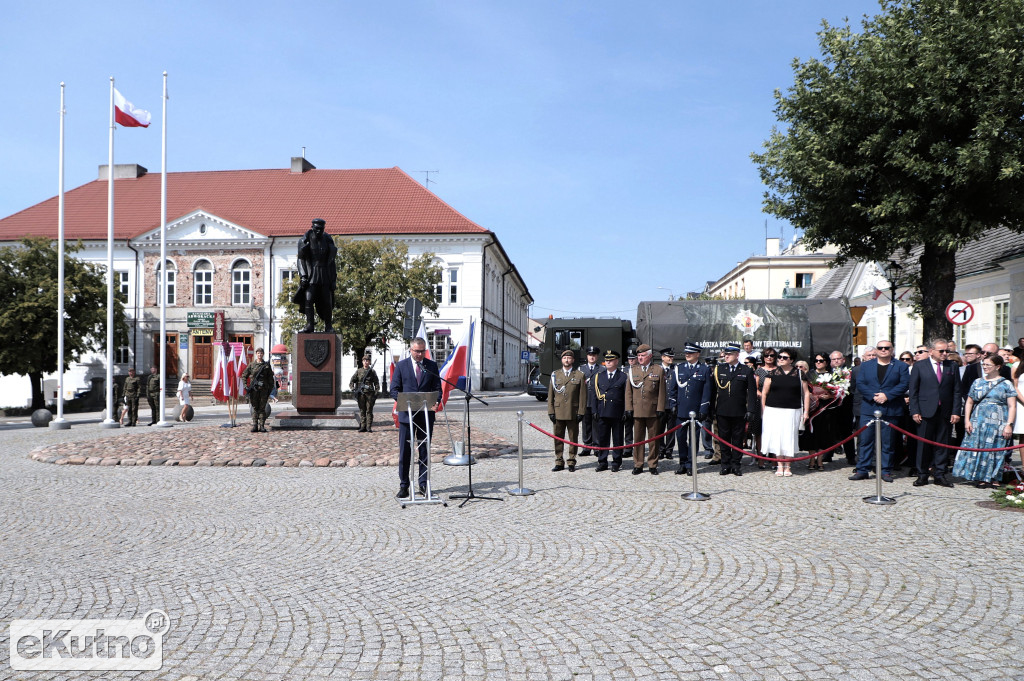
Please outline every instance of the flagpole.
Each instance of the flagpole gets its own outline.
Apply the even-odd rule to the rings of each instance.
[[[63,418],[64,408],[64,281],[65,277],[64,266],[64,253],[65,247],[64,230],[64,155],[65,109],[65,83],[61,81],[59,140],[58,201],[58,296],[57,319],[57,411],[56,418],[50,422],[49,427],[53,429],[69,429],[71,424]]]
[[[165,419],[166,411],[166,380],[167,376],[166,337],[166,308],[167,302],[166,269],[166,231],[167,209],[167,187],[166,183],[167,167],[167,72],[163,71],[162,117],[162,145],[161,196],[161,269],[164,279],[161,299],[160,316],[160,397],[159,402],[160,418],[156,426],[161,427],[169,427],[173,424]]]
[[[113,358],[114,318],[113,309],[114,303],[113,286],[113,245],[114,223],[114,132],[115,126],[114,103],[114,77],[110,77],[110,98],[108,160],[108,213],[107,258],[107,331],[106,374],[106,417],[100,425],[104,428],[120,428],[117,420],[113,418]]]

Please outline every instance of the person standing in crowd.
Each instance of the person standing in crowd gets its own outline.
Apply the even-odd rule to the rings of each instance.
[[[855,400],[850,387],[847,387],[839,404],[831,411],[831,428],[835,444],[849,437],[853,431],[853,404]],[[836,350],[829,353],[829,358],[834,380],[845,381],[849,382],[851,374],[850,368],[846,366],[846,358],[840,351]],[[854,464],[856,459],[855,454],[855,442],[851,439],[844,443],[843,450],[848,464]],[[831,462],[835,455],[833,450],[823,456],[823,461]]]
[[[673,453],[676,440],[676,432],[672,432],[664,436],[660,442],[660,459],[671,460],[673,457]],[[660,353],[662,366],[666,382],[668,380],[672,372],[674,360],[674,351],[672,347],[661,349]],[[675,418],[671,411],[667,409],[662,412],[659,424],[659,433],[665,433],[674,426]]]
[[[996,343],[988,343],[983,346],[983,353],[982,357],[988,357],[999,354],[1000,348]],[[1000,376],[1008,380],[1012,380],[1012,374],[1010,368],[1004,362],[1000,368]],[[974,377],[975,379],[979,377],[984,373],[979,368],[978,375]]]
[[[778,353],[778,366],[766,377],[762,391],[762,445],[766,453],[776,458],[793,458],[798,450],[799,427],[808,417],[810,409],[810,392],[806,381],[794,364],[796,353],[794,348],[785,348]],[[778,462],[775,475],[788,477],[792,475],[790,463]]]
[[[1013,350],[1013,354],[1020,359],[1024,359],[1024,337],[1018,339],[1018,344]]]
[[[1017,438],[1018,444],[1024,445],[1024,360],[1017,364],[1015,371],[1013,380],[1015,384],[1017,397],[1015,425],[1013,431]],[[1022,459],[1022,463],[1024,463],[1024,447],[1019,451]]]
[[[588,399],[585,415],[581,425],[581,440],[584,446],[579,452],[579,456],[587,456],[593,453],[589,448],[595,444],[594,427],[594,416]],[[586,348],[587,363],[579,368],[586,378],[588,394],[592,389],[593,376],[603,369],[598,360],[601,351],[599,347],[591,345]]]
[[[904,362],[893,362],[893,343],[888,340],[881,340],[876,345],[876,358],[861,363],[856,381],[856,388],[860,404],[860,425],[865,426],[873,419],[875,411],[882,411],[882,418],[890,421],[898,419],[905,407],[903,399],[909,383],[909,372]],[[855,473],[848,478],[851,480],[867,480],[875,457],[873,437],[860,437],[860,452]],[[893,453],[893,431],[889,428],[882,428],[882,481],[893,483],[892,471]]]
[[[948,449],[930,444],[926,440],[947,445],[951,426],[960,420],[960,407],[961,401],[959,376],[954,364],[946,360],[948,343],[944,340],[932,339],[928,344],[929,356],[918,358],[910,374],[909,387],[909,412],[913,421],[917,426],[917,436],[924,439],[917,442],[916,463],[917,477],[913,486],[927,485],[930,471],[936,486],[953,487],[952,483],[946,480]]]
[[[350,387],[357,401],[359,412],[359,427],[357,432],[372,432],[373,416],[373,410],[377,396],[380,391],[380,380],[371,365],[372,361],[372,355],[366,352],[361,361],[361,368],[354,373],[350,380]]]
[[[996,487],[1001,481],[1005,452],[966,451],[970,449],[997,449],[1011,445],[1017,408],[1017,392],[1010,381],[1001,376],[1000,370],[1005,362],[997,353],[982,360],[982,368],[984,375],[973,383],[967,396],[964,415],[966,436],[963,441],[963,448],[957,453],[952,475],[976,482],[979,488]]]
[[[746,431],[746,438],[745,443],[749,443],[753,454],[761,455],[760,446],[761,430],[762,426],[761,419],[761,409],[755,409],[753,419],[747,424]],[[750,369],[754,376],[757,388],[756,404],[760,406],[760,380],[758,376],[758,368],[761,361],[760,356],[752,354],[741,361]],[[763,461],[755,458],[755,462],[758,468],[763,469],[764,465]]]
[[[186,422],[186,408],[191,407],[191,384],[189,374],[184,373],[179,382],[176,393],[181,408],[177,420],[181,422]]]
[[[700,360],[701,348],[697,343],[686,342],[684,353],[685,362],[674,365],[672,371],[667,377],[667,411],[675,417],[670,423],[672,427],[689,419],[689,413],[694,412],[700,422],[706,421],[710,412],[711,387],[710,382],[711,369]],[[679,455],[679,465],[674,473],[692,475],[690,451],[690,428],[684,427],[678,431]]]
[[[643,344],[637,348],[637,363],[626,375],[628,383],[625,392],[625,429],[633,428],[634,443],[640,443],[650,438],[660,436],[660,425],[666,402],[666,378],[664,370],[661,366],[652,364],[653,352],[649,345]],[[648,469],[652,475],[657,475],[660,442],[656,440],[649,444],[649,453],[647,457]],[[634,460],[633,475],[642,473],[644,466],[644,444],[636,444],[633,451]]]
[[[761,363],[755,371],[757,382],[757,393],[756,402],[761,412],[762,396],[764,382],[768,375],[777,368],[778,349],[771,347],[766,347],[761,354]],[[763,443],[763,413],[756,414],[757,427],[755,441],[755,451],[759,454],[764,454]],[[757,459],[757,467],[763,470],[768,467],[767,462]]]
[[[744,361],[748,358],[756,355],[753,345],[753,341],[748,339],[742,340],[742,347],[738,358],[740,362],[747,363]]]
[[[154,425],[160,420],[159,407],[160,377],[158,373],[158,366],[151,366],[146,386],[147,388],[147,401],[151,411],[151,422],[147,425],[151,426]]]
[[[626,424],[625,413],[627,378],[624,372],[619,370],[620,353],[610,350],[605,353],[604,368],[595,374],[591,380],[592,388],[589,393],[590,410],[594,418],[595,441],[598,447],[621,447],[623,443],[623,431]],[[609,469],[608,461],[609,449],[597,449],[598,463],[595,472],[601,472]],[[622,462],[622,449],[614,449],[612,453],[611,471],[616,472],[620,470]]]
[[[828,356],[824,353],[816,353],[813,359],[815,367],[803,377],[811,392],[810,407],[804,428],[798,440],[801,449],[814,456],[808,460],[808,470],[823,470],[822,456],[817,454],[820,450],[826,449],[837,441],[832,431],[832,415],[838,395],[825,386],[831,383],[832,373]]]
[[[555,464],[551,471],[556,472],[564,469],[566,461],[563,456],[564,444],[559,438],[565,439],[567,432],[570,444],[567,462],[569,472],[575,472],[577,453],[577,441],[580,423],[583,419],[587,406],[586,378],[580,370],[574,368],[575,354],[572,350],[566,349],[561,354],[562,369],[553,371],[550,378],[547,402],[549,418],[554,426],[554,444]]]
[[[438,365],[432,360],[425,358],[426,342],[423,338],[414,338],[410,345],[410,356],[397,363],[392,377],[389,394],[396,402],[401,392],[437,392],[437,403],[433,409],[427,411],[425,418],[423,412],[415,413],[411,423],[408,411],[399,409],[399,476],[400,486],[397,498],[405,498],[410,496],[410,474],[412,466],[411,436],[415,427],[419,446],[417,459],[419,464],[418,487],[419,493],[425,497],[430,454],[427,450],[427,437],[432,430],[435,414],[441,403],[441,381],[439,377]]]
[[[632,368],[637,365],[637,346],[631,345],[627,350],[627,365],[621,370],[628,375]],[[634,440],[633,435],[633,429],[631,425],[624,426],[623,439],[623,443],[626,447],[633,445]],[[627,452],[632,450],[623,450]]]
[[[247,365],[240,376],[241,381],[249,402],[252,420],[251,432],[261,432],[266,433],[267,404],[274,385],[273,371],[269,363],[264,360],[264,348],[256,348],[253,362]]]
[[[141,379],[137,376],[135,368],[130,368],[124,383],[123,392],[127,413],[128,422],[126,427],[133,427],[137,425],[138,411],[141,388]]]
[[[720,475],[732,474],[738,476],[742,475],[741,465],[745,425],[754,419],[754,411],[759,408],[756,402],[756,378],[749,368],[738,363],[740,348],[739,344],[729,343],[724,350],[726,362],[715,367],[712,378],[712,394],[715,406],[719,435],[723,440],[733,446],[722,445],[721,452],[722,467]]]

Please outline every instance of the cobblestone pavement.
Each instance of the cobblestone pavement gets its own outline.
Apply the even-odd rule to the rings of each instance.
[[[681,499],[691,479],[672,475],[595,474],[593,457],[582,458],[577,473],[551,473],[550,441],[526,427],[526,484],[536,495],[510,498],[505,491],[517,485],[515,457],[486,458],[474,470],[475,490],[505,500],[399,508],[395,468],[244,468],[53,466],[31,461],[26,454],[40,445],[113,437],[111,449],[126,449],[132,430],[110,432],[85,424],[69,431],[31,430],[3,433],[0,460],[0,679],[431,679],[954,679],[1022,679],[1024,600],[1020,559],[1024,514],[978,508],[987,494],[967,486],[914,488],[906,477],[885,488],[898,504],[883,508],[862,503],[875,482],[848,483],[845,469],[781,479],[750,466],[742,478],[720,476],[702,466],[698,481],[713,499],[699,504]],[[15,673],[8,664],[9,621],[18,618],[135,618],[157,607],[171,618],[160,672]],[[474,426],[515,442],[514,415],[474,413]],[[437,467],[434,486],[444,494],[466,490],[466,470]],[[325,439],[357,435],[324,432]]]

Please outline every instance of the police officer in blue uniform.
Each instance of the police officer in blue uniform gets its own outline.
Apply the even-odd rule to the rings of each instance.
[[[595,442],[598,447],[619,446],[623,445],[627,376],[618,367],[620,356],[618,352],[610,350],[604,355],[605,363],[604,367],[592,376],[589,396],[590,410],[593,414]],[[598,464],[596,472],[608,470],[608,450],[598,450]],[[622,461],[622,449],[616,449],[612,451],[613,462],[611,468],[612,472],[620,471]]]
[[[668,377],[668,412],[674,417],[673,426],[689,419],[689,412],[695,412],[699,421],[706,420],[710,411],[711,387],[711,368],[700,360],[702,349],[697,343],[687,342],[684,349],[685,362],[673,364],[673,371]],[[690,432],[689,426],[685,426],[676,433],[679,449],[680,462],[675,474],[692,475],[689,438]]]

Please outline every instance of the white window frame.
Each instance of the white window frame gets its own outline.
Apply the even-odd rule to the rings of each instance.
[[[212,262],[204,258],[196,261],[193,268],[193,305],[198,307],[213,306],[213,279],[214,271]],[[204,263],[209,265],[209,269],[199,269]],[[208,302],[200,302],[203,297],[207,298]],[[206,292],[201,292],[200,287],[206,288]],[[206,281],[200,281],[201,277],[209,279]]]
[[[448,269],[448,304],[458,304],[458,289],[459,285],[458,280],[458,276],[459,268],[453,267]]]
[[[252,303],[252,266],[247,260],[241,259],[232,264],[231,273],[231,282],[232,306],[250,306]]]
[[[156,288],[157,292],[156,301],[156,306],[160,306],[166,294],[167,306],[176,306],[176,267],[173,261],[167,260],[162,267],[158,265],[156,279]],[[164,286],[164,273],[166,270],[166,289]]]
[[[1000,347],[1004,347],[1010,344],[1009,340],[1010,326],[1010,301],[1008,299],[994,301],[994,322],[993,326],[994,336],[994,342]]]

